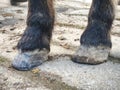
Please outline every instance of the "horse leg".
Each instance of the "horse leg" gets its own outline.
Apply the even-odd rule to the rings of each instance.
[[[110,35],[111,28],[114,18],[115,14],[114,16],[114,0],[93,0],[92,3],[89,14],[88,19],[88,24],[84,32],[81,37],[80,44],[81,42],[81,45],[79,49],[76,53],[74,57],[73,56],[73,61],[78,63],[91,64],[99,64],[105,62],[107,59],[112,46]]]
[[[54,13],[53,4],[53,0],[29,0],[29,6],[27,22],[27,27],[22,37],[19,41],[17,47],[19,51],[18,55],[17,55],[12,63],[12,66],[17,69],[20,70],[29,70],[41,64],[47,60],[49,51],[50,51],[50,42],[52,34],[53,27],[54,23]]]

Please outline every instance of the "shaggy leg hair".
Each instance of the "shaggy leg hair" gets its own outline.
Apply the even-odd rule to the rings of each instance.
[[[49,51],[50,51],[50,41],[52,36],[52,32],[54,24],[54,15],[53,0],[29,0],[29,6],[27,22],[27,27],[22,37],[19,41],[17,47],[19,51],[18,55],[15,58],[12,64],[13,67],[19,70],[29,70],[41,64],[47,60]],[[117,4],[116,0],[93,0],[92,3],[89,14],[88,19],[88,24],[84,32],[81,37],[80,41],[81,45],[80,47],[72,59],[74,62],[88,64],[98,64],[102,63],[106,61],[109,54],[110,50],[112,46],[110,35],[111,28],[114,18],[114,7],[116,2]]]
[[[80,44],[81,42],[81,45],[79,49],[76,53],[74,57],[73,56],[73,61],[78,63],[93,64],[98,64],[103,62],[106,61],[109,54],[110,50],[112,46],[110,35],[111,28],[114,18],[115,14],[114,16],[114,1],[112,0],[93,0],[92,3],[92,4],[89,14],[88,20],[88,24],[84,32],[81,37]]]
[[[50,50],[50,41],[52,36],[52,32],[54,23],[54,13],[53,4],[53,0],[29,0],[29,6],[27,22],[27,27],[22,37],[19,41],[17,47],[19,51],[19,53],[15,59],[12,64],[14,68],[15,68],[19,70],[29,70],[41,64],[47,60],[47,57]]]

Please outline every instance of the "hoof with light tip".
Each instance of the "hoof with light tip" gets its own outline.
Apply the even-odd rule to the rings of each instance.
[[[48,56],[48,52],[46,51],[42,51],[38,52],[34,53],[36,52],[28,52],[20,53],[17,55],[12,63],[13,68],[17,69],[18,70],[24,71],[33,69],[33,68],[38,66],[45,62],[46,60],[47,62]]]
[[[108,56],[110,51],[110,48],[102,46],[95,47],[91,47],[81,46],[79,49],[72,58],[72,61],[77,63],[88,64],[95,65],[103,63],[103,62],[107,61]]]

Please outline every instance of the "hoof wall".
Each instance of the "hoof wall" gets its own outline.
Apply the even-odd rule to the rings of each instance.
[[[33,53],[35,52],[30,52],[20,53],[17,55],[12,63],[13,68],[17,69],[18,70],[25,71],[33,69],[33,68],[38,66],[42,64],[43,62],[47,61],[48,57],[48,52],[44,51],[39,51],[41,52]]]
[[[110,48],[101,46],[95,47],[91,47],[81,46],[80,48],[75,54],[72,58],[72,61],[78,63],[84,64],[88,64],[95,65],[100,64],[106,61],[107,61],[108,56],[110,51]]]

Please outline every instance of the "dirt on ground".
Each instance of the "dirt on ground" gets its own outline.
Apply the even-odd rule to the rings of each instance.
[[[80,45],[80,36],[84,30],[87,24],[87,18],[90,6],[90,4],[91,0],[57,0],[55,1],[56,19],[51,45],[51,50],[49,58],[49,61],[48,61],[40,66],[33,69],[34,70],[28,71],[23,71],[25,72],[15,70],[11,67],[11,63],[17,53],[17,51],[16,46],[18,41],[22,35],[26,27],[27,5],[27,1],[26,3],[22,3],[18,6],[14,7],[15,6],[10,6],[9,2],[6,0],[2,0],[4,1],[0,1],[0,90],[120,90],[120,48],[119,50],[120,44],[120,6],[117,6],[116,15],[116,17],[113,25],[112,28],[111,34],[113,45],[110,55],[107,62],[99,65],[90,65],[78,64],[74,63],[71,61],[71,57],[79,47]]]

